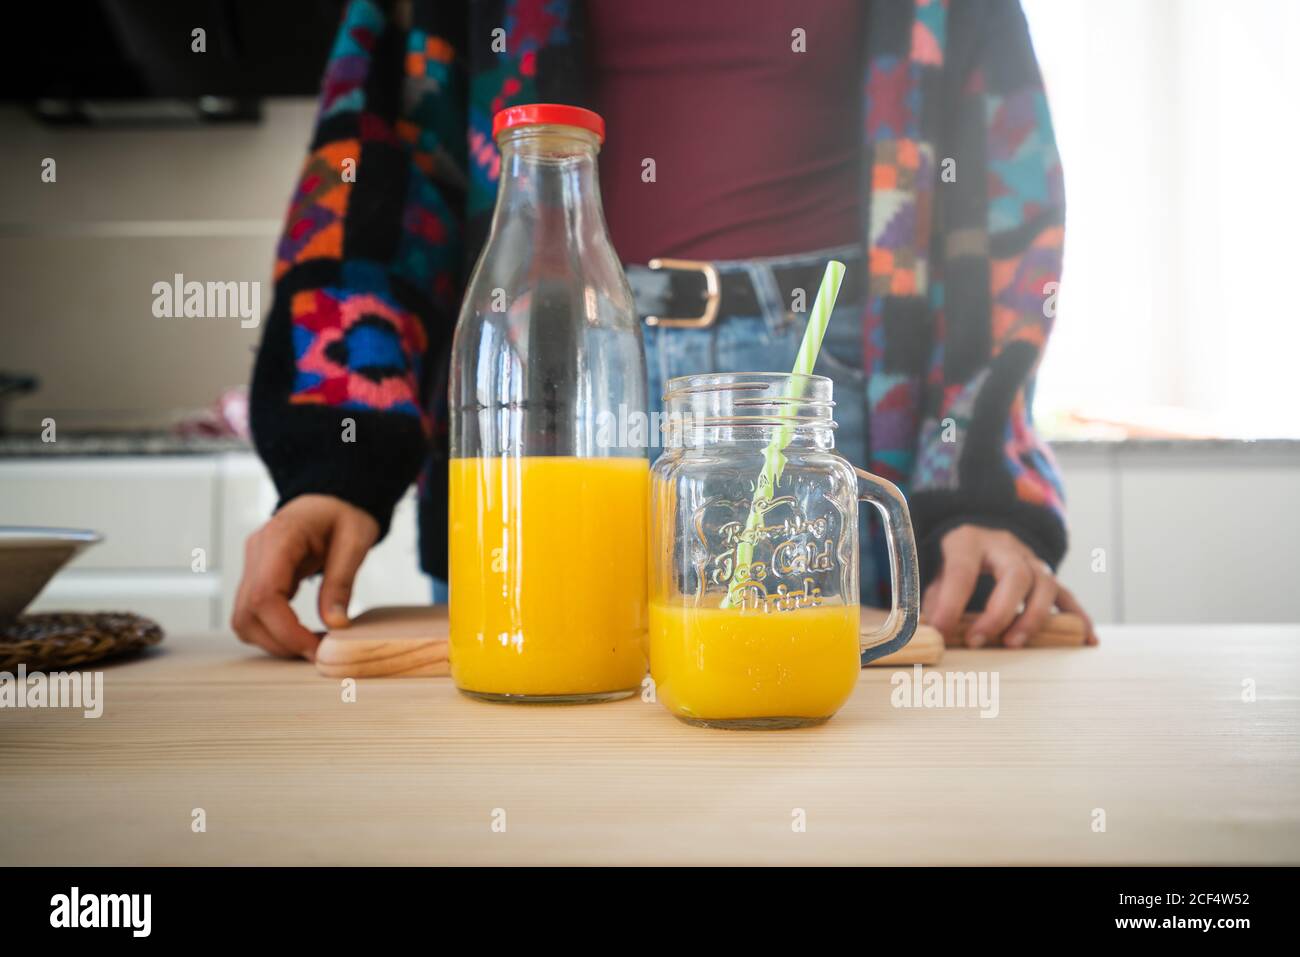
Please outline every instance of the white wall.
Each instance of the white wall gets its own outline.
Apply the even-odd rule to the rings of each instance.
[[[152,315],[153,284],[179,274],[198,281],[261,282],[263,313],[269,309],[275,242],[310,139],[314,110],[312,100],[268,100],[262,124],[196,128],[115,130],[49,127],[38,123],[17,107],[0,107],[0,285],[6,298],[0,320],[0,368],[35,373],[43,382],[40,394],[14,403],[8,427],[33,432],[46,415],[54,416],[61,429],[122,429],[167,427],[183,411],[207,407],[223,389],[246,383],[261,329],[243,329],[238,319],[157,319]],[[42,160],[56,160],[56,182],[41,182]]]
[[[1293,290],[1300,198],[1289,171],[1300,149],[1300,2],[1278,0],[1022,0],[1047,88],[1064,170],[1067,206],[1065,260],[1056,326],[1039,378],[1035,409],[1045,418],[1071,409],[1122,418],[1170,407],[1203,434],[1300,437],[1288,390],[1300,344],[1300,299]]]

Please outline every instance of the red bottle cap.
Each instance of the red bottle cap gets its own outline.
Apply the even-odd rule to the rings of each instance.
[[[496,113],[493,120],[493,139],[497,137],[502,130],[529,125],[550,124],[572,126],[595,133],[599,142],[603,143],[605,131],[603,117],[592,111],[579,107],[557,104],[526,104],[506,108]]]

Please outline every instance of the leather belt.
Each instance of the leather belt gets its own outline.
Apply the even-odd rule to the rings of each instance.
[[[747,271],[733,269],[721,274],[711,262],[657,257],[648,263],[649,270],[667,272],[669,288],[657,304],[656,314],[643,316],[646,325],[664,328],[710,328],[720,316],[760,316],[764,312],[759,295]],[[794,265],[772,267],[773,275],[790,319],[795,318],[788,308],[795,290],[803,289],[806,299],[805,312],[810,310],[825,269],[825,261],[813,261]],[[860,256],[846,261],[846,272],[836,305],[856,304],[862,301],[865,287],[864,260]]]

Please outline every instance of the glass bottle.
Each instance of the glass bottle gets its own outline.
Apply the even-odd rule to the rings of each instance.
[[[644,448],[628,444],[627,421],[646,417],[645,352],[629,286],[608,235],[598,186],[597,155],[605,128],[598,114],[571,106],[536,104],[505,109],[493,121],[501,159],[499,189],[489,237],[469,282],[453,341],[450,386],[450,623],[452,677],[463,693],[498,701],[579,702],[619,698],[637,691],[645,674],[647,461]]]

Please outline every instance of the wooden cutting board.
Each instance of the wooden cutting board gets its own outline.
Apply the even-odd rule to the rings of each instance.
[[[317,650],[316,665],[320,674],[329,677],[428,677],[449,675],[447,606],[397,606],[372,609],[355,618],[349,628],[328,632]],[[905,648],[870,663],[873,667],[889,667],[937,664],[946,646],[942,634],[923,623]],[[1083,620],[1074,614],[1057,613],[1031,639],[1027,647],[1083,646],[1086,634]],[[862,629],[876,629],[886,619],[886,612],[866,607],[862,611]],[[964,617],[957,636],[947,645],[961,647],[964,632],[975,616]]]
[[[394,606],[371,609],[356,617],[348,628],[329,631],[317,648],[316,666],[319,673],[328,677],[424,677],[449,675],[447,606]]]
[[[355,677],[421,677],[449,675],[447,606],[398,606],[372,609],[355,618],[349,628],[328,632],[317,650],[316,665],[320,674],[332,678]],[[942,635],[923,624],[906,647],[871,664],[878,666],[934,664],[941,658],[944,647]],[[863,609],[863,628],[877,628],[885,619],[885,613],[874,609]]]
[[[1086,643],[1087,633],[1087,626],[1083,618],[1076,614],[1064,612],[1054,612],[1047,619],[1041,628],[1031,636],[1026,646],[1031,648],[1066,647],[1081,647]],[[965,647],[965,633],[978,616],[972,614],[967,614],[960,619],[956,634],[948,638],[946,643],[948,647]],[[991,641],[989,647],[1001,647],[1001,638]]]

